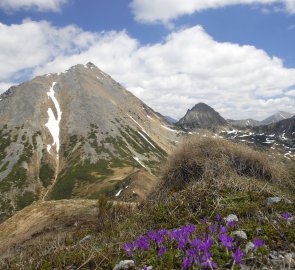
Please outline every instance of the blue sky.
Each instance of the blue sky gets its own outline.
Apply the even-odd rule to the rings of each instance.
[[[214,0],[209,3],[205,0],[157,0],[153,1],[145,0],[120,1],[116,0],[44,0],[43,4],[36,0],[3,0],[0,4],[0,91],[4,91],[11,85],[48,72],[60,72],[75,64],[91,61],[113,77],[149,105],[159,112],[178,118],[182,116],[188,108],[201,101],[213,106],[225,117],[236,118],[251,117],[261,119],[279,110],[295,111],[295,0],[239,0]],[[158,98],[161,93],[162,100]]]

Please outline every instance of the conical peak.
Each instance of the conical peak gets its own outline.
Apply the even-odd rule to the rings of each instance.
[[[198,103],[190,110],[192,111],[207,110],[213,110],[213,108],[206,104],[202,102]]]

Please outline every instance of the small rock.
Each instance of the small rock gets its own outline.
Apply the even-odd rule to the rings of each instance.
[[[90,235],[85,236],[83,239],[82,238],[79,242],[79,244],[83,244],[92,240],[92,236]]]
[[[225,218],[226,222],[230,222],[233,221],[238,222],[238,217],[236,215],[232,214],[229,215]]]
[[[243,240],[247,240],[247,236],[245,232],[243,231],[235,231],[233,232],[234,236],[235,236],[239,239]]]
[[[264,230],[261,228],[257,228],[256,231],[257,235],[260,235],[264,234]]]
[[[282,198],[280,197],[271,197],[267,199],[266,204],[266,205],[270,205],[278,203],[282,201],[283,201],[288,204],[292,204],[293,202],[291,200]]]
[[[286,255],[285,253],[284,259],[285,263],[289,266],[295,266],[295,253],[287,253]]]
[[[253,250],[255,247],[254,243],[250,242],[249,242],[246,244],[245,251],[247,253]]]
[[[129,269],[129,268],[134,266],[135,264],[133,260],[123,260],[125,261],[120,261],[119,264],[118,264],[112,269],[115,270],[125,270]]]

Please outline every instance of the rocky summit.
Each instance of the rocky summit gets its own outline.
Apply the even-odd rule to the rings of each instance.
[[[77,65],[62,73],[39,76],[32,80],[13,87],[0,96],[0,215],[3,219],[8,216],[37,200],[80,198],[94,198],[101,194],[117,191],[125,178],[144,170],[148,175],[153,175],[157,169],[159,162],[163,160],[171,150],[177,139],[178,131],[161,116],[133,95],[108,75],[91,63],[85,65]]]
[[[294,114],[292,113],[281,111],[279,112],[278,112],[272,115],[261,121],[261,125],[267,125],[275,123],[280,121],[286,119],[290,118],[294,116]]]
[[[197,103],[193,108],[188,110],[184,117],[180,119],[177,123],[177,125],[185,130],[190,131],[201,128],[208,129],[214,129],[221,126],[227,125],[227,121],[217,112],[212,108],[206,104],[204,103]]]

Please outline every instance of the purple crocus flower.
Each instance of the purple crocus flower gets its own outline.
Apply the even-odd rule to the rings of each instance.
[[[210,236],[207,236],[206,240],[203,242],[203,249],[205,250],[209,250],[211,247],[214,241],[213,240]]]
[[[224,234],[228,232],[228,229],[225,227],[221,225],[220,226],[220,231],[219,229],[220,234]]]
[[[209,269],[216,268],[218,267],[217,263],[213,262],[211,259],[207,259],[202,262],[202,266],[206,267],[205,268],[205,269]]]
[[[162,247],[159,248],[158,255],[160,257],[164,256],[162,255],[168,250],[166,248],[162,246]]]
[[[254,248],[258,248],[264,245],[264,241],[256,237],[253,242],[254,244]]]
[[[233,221],[228,221],[227,224],[228,227],[235,227],[236,225],[236,221],[235,221],[231,220]]]
[[[209,231],[212,233],[210,234],[215,234],[217,230],[217,226],[218,225],[214,224],[209,226]]]
[[[218,223],[221,223],[222,221],[222,216],[219,214],[217,214],[216,219]]]
[[[123,246],[124,251],[127,252],[128,255],[131,256],[133,255],[132,249],[133,247],[132,243],[125,243]]]
[[[178,242],[178,249],[184,249],[186,245],[187,242],[185,238],[183,238],[183,237],[179,239]]]
[[[173,240],[178,240],[182,237],[182,233],[181,230],[175,229],[176,230],[172,230],[169,235],[172,241]]]
[[[147,234],[147,235],[151,240],[155,240],[158,234],[156,233],[158,232],[153,231],[149,231]]]
[[[237,264],[241,264],[242,262],[243,257],[245,256],[244,252],[243,252],[238,248],[240,247],[238,247],[233,254],[233,258],[234,260]]]
[[[188,256],[184,257],[183,262],[182,266],[183,264],[183,269],[185,270],[189,268],[192,264],[193,263],[193,259],[190,257],[186,257]]]
[[[143,236],[139,237],[139,238],[137,242],[138,247],[142,249],[142,250],[146,250],[149,249],[149,240],[148,236]]]
[[[158,231],[159,234],[163,236],[166,236],[168,234],[168,230],[164,229],[162,229]]]
[[[287,212],[283,213],[280,215],[287,221],[293,216],[289,213]]]
[[[223,245],[225,247],[230,250],[232,249],[233,242],[233,238],[231,236],[224,234],[219,234],[219,238]]]
[[[183,233],[188,234],[192,234],[195,230],[196,229],[195,225],[190,224],[182,228]]]
[[[200,238],[196,238],[196,239],[191,240],[191,244],[195,249],[199,250],[202,246],[203,243]]]

